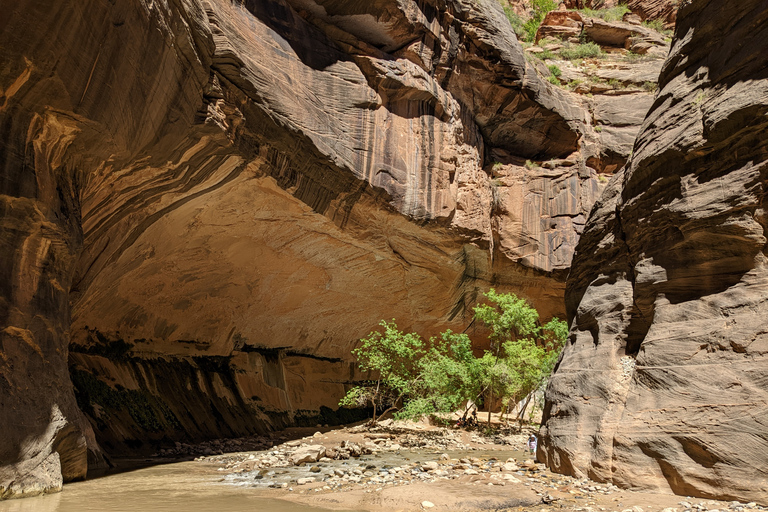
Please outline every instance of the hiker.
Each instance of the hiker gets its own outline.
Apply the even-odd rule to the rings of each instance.
[[[529,437],[527,445],[528,445],[528,449],[530,454],[535,454],[537,449],[537,439],[535,435],[531,434]]]

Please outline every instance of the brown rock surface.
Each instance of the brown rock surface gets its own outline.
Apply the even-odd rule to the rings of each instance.
[[[547,37],[556,37],[562,39],[566,39],[569,37],[578,37],[581,33],[583,25],[583,21],[582,17],[578,12],[570,11],[549,11],[542,21],[536,34],[536,42]]]
[[[596,172],[582,164],[529,172],[518,164],[505,194],[495,196],[486,155],[498,150],[514,161],[560,159],[577,151],[588,126],[587,111],[562,91],[542,80],[527,62],[502,11],[491,1],[420,2],[200,1],[67,1],[55,2],[3,2],[0,26],[0,231],[3,278],[0,282],[0,487],[4,496],[54,491],[63,481],[84,477],[87,457],[98,462],[99,452],[91,427],[109,453],[146,452],[152,442],[242,435],[296,423],[341,421],[335,406],[348,383],[361,377],[350,365],[349,349],[382,318],[397,318],[401,327],[431,334],[446,327],[465,328],[467,309],[490,284],[528,298],[546,317],[562,313],[563,278],[583,219],[600,187]],[[512,226],[504,212],[517,212]]]
[[[679,0],[627,0],[626,4],[632,11],[640,16],[644,20],[661,20],[668,24],[672,25],[676,22]]]
[[[498,210],[494,218],[494,232],[497,239],[497,250],[502,258],[520,262],[531,267],[563,272],[569,268],[574,249],[585,224],[587,214],[603,188],[591,169],[580,167],[578,163],[568,160],[554,160],[532,168],[514,165],[500,166],[494,170],[493,191]]]
[[[616,46],[629,48],[631,44],[630,38],[643,37],[646,41],[662,46],[665,44],[663,37],[655,31],[645,27],[624,22],[619,22],[615,21],[611,22],[603,20],[599,18],[584,18],[583,32],[590,39],[600,45],[607,46]]]
[[[626,488],[662,490],[682,494],[768,503],[767,410],[765,318],[768,314],[765,193],[768,164],[768,10],[762,1],[725,2],[701,0],[684,4],[679,13],[676,38],[660,79],[660,90],[645,121],[626,170],[615,176],[594,208],[579,243],[567,285],[566,304],[571,325],[571,337],[548,388],[539,455],[556,471],[612,482]]]

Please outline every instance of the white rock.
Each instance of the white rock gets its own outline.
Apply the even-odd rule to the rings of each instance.
[[[423,501],[421,504],[422,507],[426,509],[435,507],[435,506],[432,502],[428,501]]]
[[[297,465],[309,462],[316,462],[325,455],[326,450],[324,446],[320,445],[311,445],[307,446],[304,446],[298,449],[289,457],[292,464]]]

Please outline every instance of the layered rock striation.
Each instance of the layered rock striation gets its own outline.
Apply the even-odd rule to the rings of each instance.
[[[364,377],[350,364],[350,348],[382,318],[397,318],[401,327],[428,335],[448,327],[464,329],[478,295],[492,284],[530,299],[546,317],[562,313],[563,280],[586,215],[604,186],[582,150],[586,139],[597,140],[588,111],[577,98],[542,80],[525,56],[500,8],[492,1],[335,1],[70,0],[58,2],[0,1],[0,255],[0,497],[55,491],[65,481],[84,477],[87,467],[103,463],[103,455],[147,451],[160,442],[244,435],[298,423],[343,421],[336,404],[349,383]],[[549,166],[525,166],[525,160],[547,161]]]
[[[751,0],[735,3],[700,0],[684,3],[679,10],[676,37],[660,78],[659,91],[635,143],[630,163],[613,178],[593,209],[578,246],[567,284],[566,301],[571,328],[570,339],[548,387],[539,454],[552,469],[630,488],[669,491],[680,494],[768,503],[768,436],[766,369],[768,350],[765,320],[768,309],[768,260],[766,256],[766,193],[768,162],[768,9],[763,1]]]

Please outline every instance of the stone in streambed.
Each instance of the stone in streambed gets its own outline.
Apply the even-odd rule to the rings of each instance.
[[[297,465],[310,462],[316,462],[325,455],[326,450],[324,446],[320,445],[311,445],[307,446],[301,447],[292,454],[289,459],[292,464]]]

